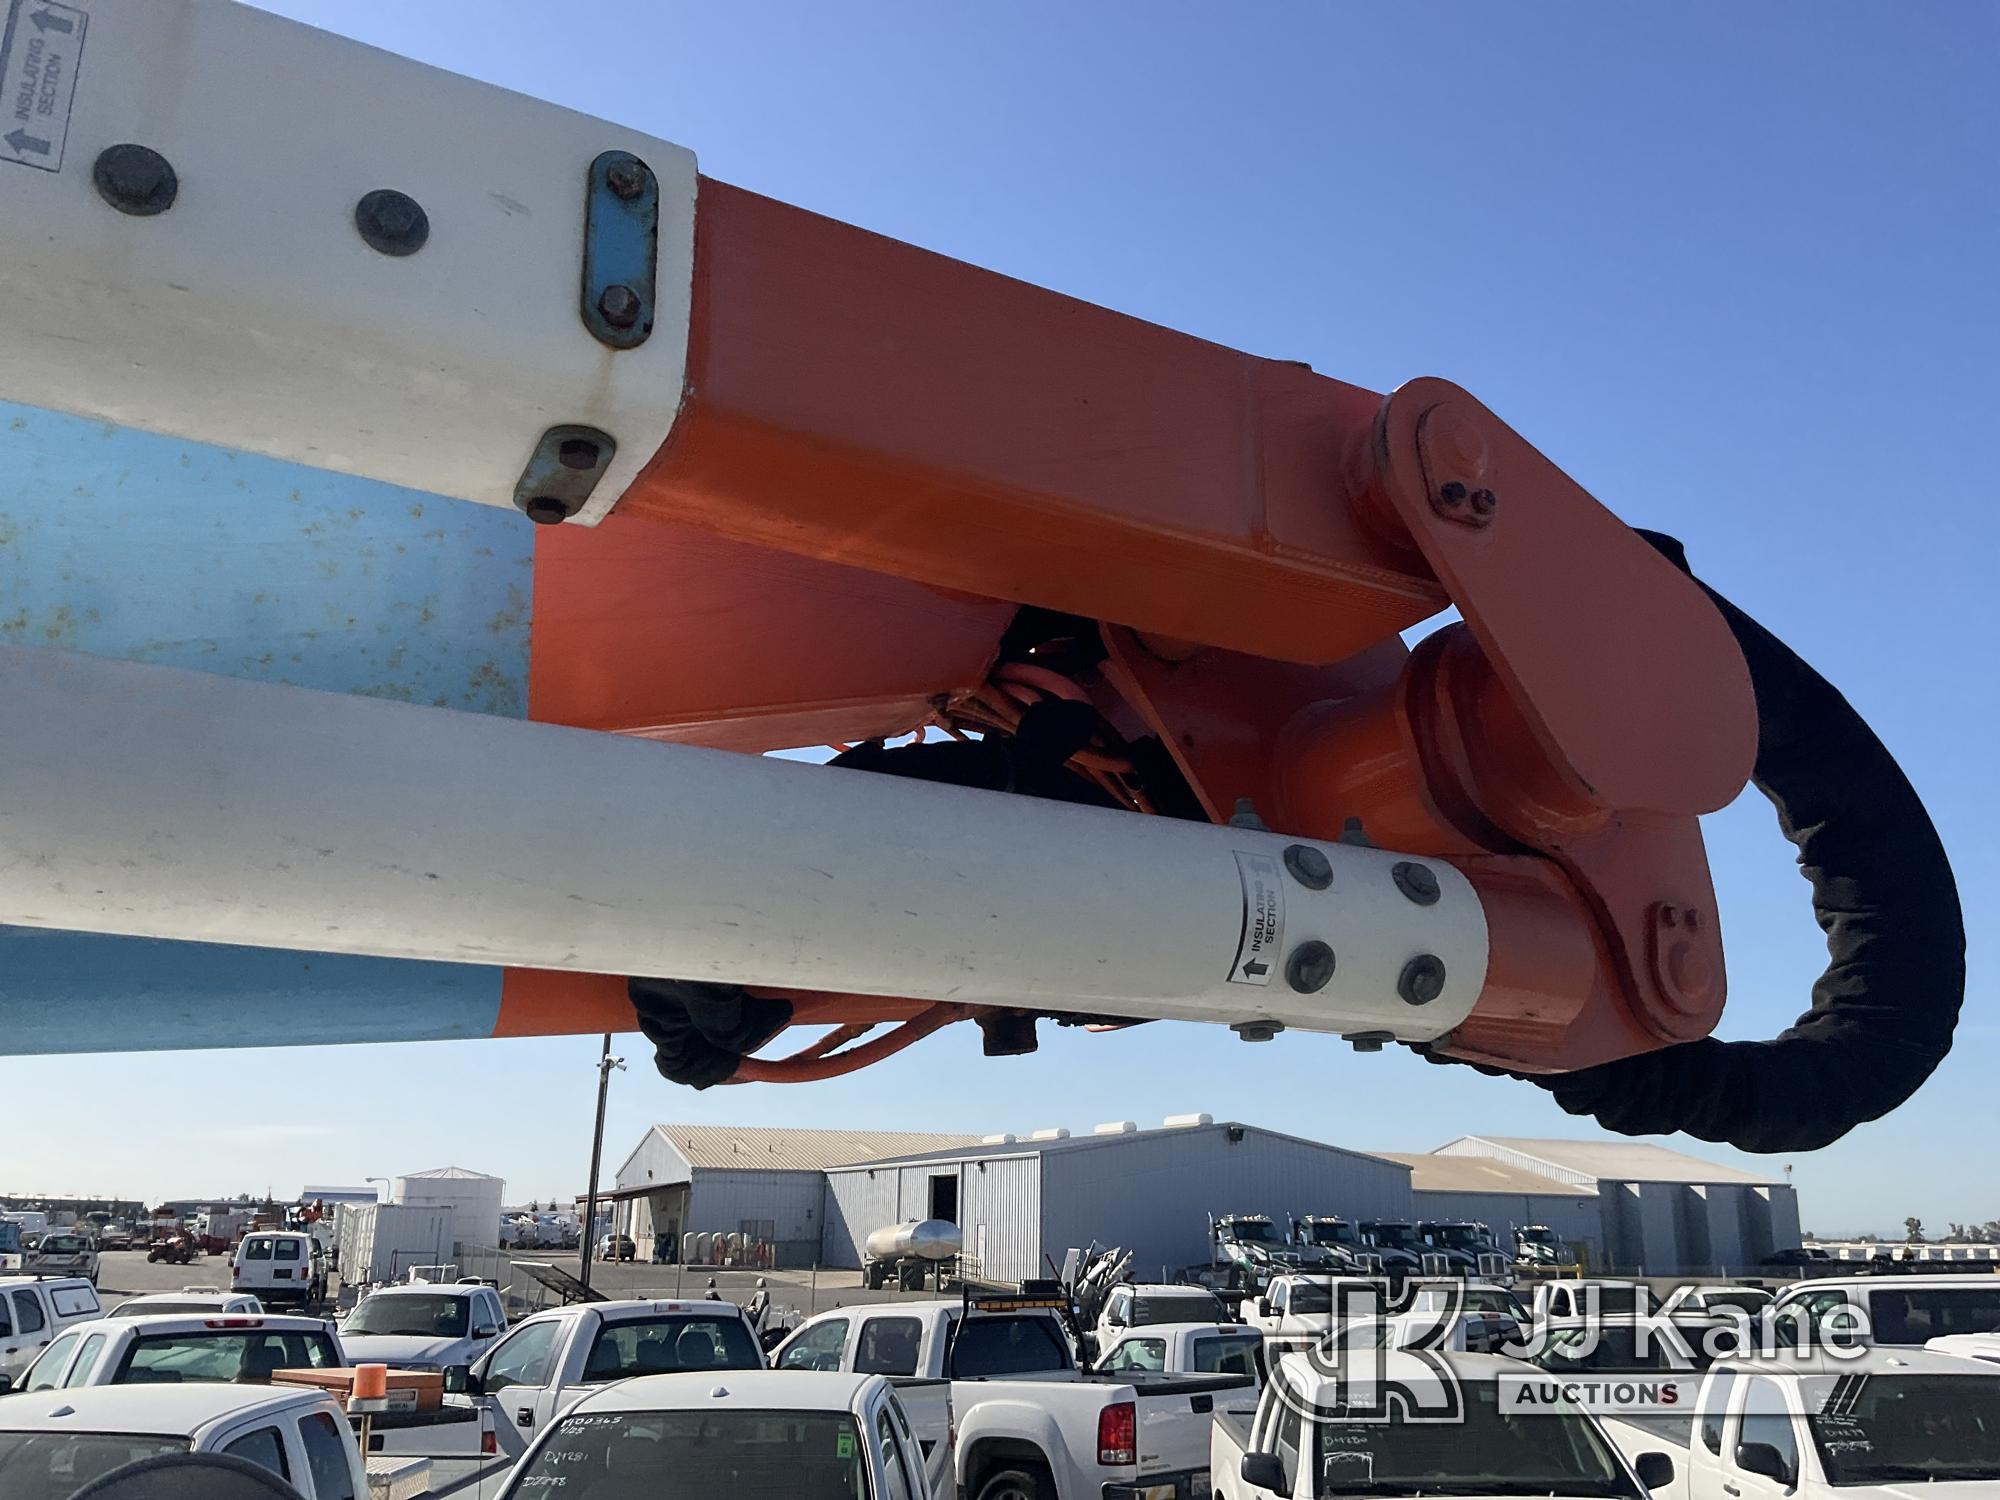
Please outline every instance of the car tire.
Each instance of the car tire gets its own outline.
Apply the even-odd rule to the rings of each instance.
[[[1052,1474],[1045,1466],[1026,1461],[1016,1461],[991,1473],[981,1485],[976,1500],[1058,1500]]]

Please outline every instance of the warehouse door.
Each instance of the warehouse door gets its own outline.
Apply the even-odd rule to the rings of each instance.
[[[929,1218],[957,1224],[958,1220],[958,1176],[954,1173],[949,1175],[934,1175],[929,1178]]]

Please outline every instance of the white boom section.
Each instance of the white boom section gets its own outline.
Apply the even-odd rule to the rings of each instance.
[[[0,699],[7,721],[0,765],[0,918],[27,925],[272,947],[707,980],[1091,1013],[1436,1038],[1464,1019],[1484,984],[1488,928],[1477,894],[1457,871],[1432,860],[1441,899],[1421,906],[1397,890],[1390,852],[1319,843],[1333,880],[1317,892],[1284,870],[1285,838],[1263,832],[1102,810],[33,648],[0,648]],[[1313,939],[1331,946],[1338,963],[1324,989],[1303,994],[1287,983],[1287,959]],[[1443,961],[1443,993],[1423,1006],[1398,998],[1398,974],[1423,953]]]
[[[334,36],[228,0],[85,0],[73,6],[12,5],[0,164],[0,397],[498,506],[512,506],[515,482],[545,429],[585,423],[611,434],[619,448],[578,520],[599,520],[665,438],[683,394],[692,275],[696,159],[685,148]],[[596,341],[579,317],[587,170],[602,151],[635,153],[659,178],[660,204],[654,332],[640,347],[618,352]],[[137,218],[115,210],[93,186],[93,164],[104,148],[126,142],[159,151],[178,175],[178,197],[164,213]],[[408,193],[427,213],[430,238],[414,255],[387,256],[366,244],[354,225],[358,200],[377,188]],[[12,106],[26,87],[25,124]]]

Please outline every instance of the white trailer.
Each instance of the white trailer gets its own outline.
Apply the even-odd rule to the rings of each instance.
[[[344,1291],[405,1279],[410,1267],[449,1263],[454,1245],[454,1210],[440,1205],[365,1204],[341,1206],[337,1232],[337,1268]]]

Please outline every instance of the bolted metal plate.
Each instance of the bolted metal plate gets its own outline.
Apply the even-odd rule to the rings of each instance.
[[[539,525],[557,524],[580,512],[616,452],[616,441],[602,430],[582,424],[559,424],[544,431],[526,465],[513,493],[516,506]]]
[[[580,314],[591,334],[607,346],[621,350],[637,348],[651,335],[655,318],[655,286],[660,192],[657,178],[644,161],[627,151],[603,151],[591,164],[588,178]]]

